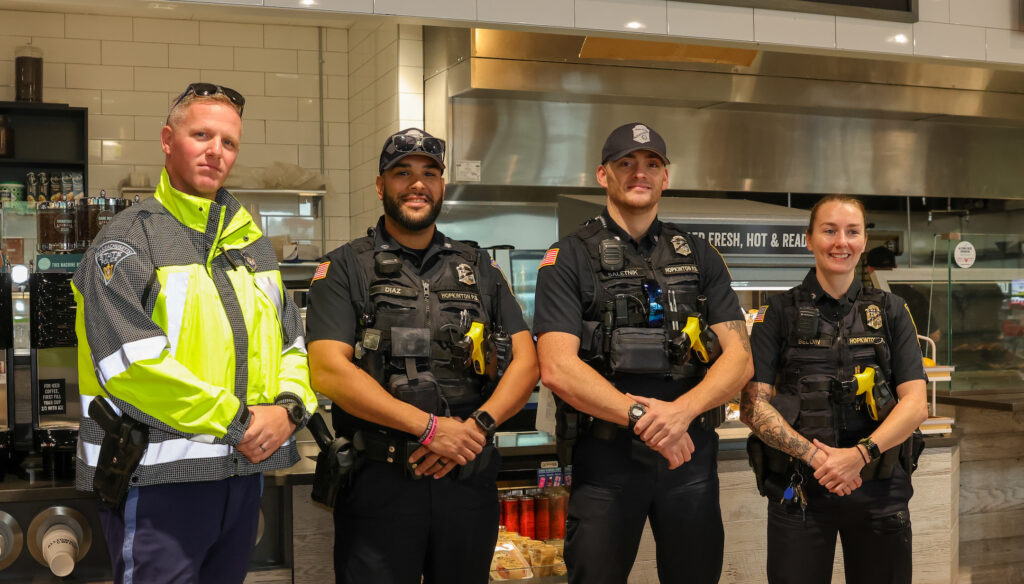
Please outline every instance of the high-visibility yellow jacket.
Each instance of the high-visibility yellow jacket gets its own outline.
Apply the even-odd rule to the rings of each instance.
[[[300,313],[284,288],[273,248],[247,211],[223,188],[214,201],[187,195],[171,187],[165,169],[153,197],[116,215],[87,250],[73,279],[77,316],[79,391],[84,401],[77,458],[77,487],[90,491],[104,432],[87,414],[93,396],[103,395],[122,412],[150,426],[148,449],[132,480],[134,485],[215,480],[288,467],[299,460],[293,438],[259,465],[252,465],[236,448],[248,425],[247,405],[270,404],[281,396],[301,402],[310,414],[316,409],[316,396],[311,389]]]

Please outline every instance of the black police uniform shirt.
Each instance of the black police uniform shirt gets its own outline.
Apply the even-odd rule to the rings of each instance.
[[[534,334],[538,336],[547,332],[563,332],[579,337],[585,307],[593,302],[598,284],[584,243],[578,237],[568,236],[558,241],[550,250],[558,250],[553,263],[542,262],[537,278],[534,323]],[[699,293],[708,297],[708,325],[744,319],[737,296],[731,287],[731,276],[723,259],[714,247],[699,237],[694,237],[693,254],[699,270]],[[616,376],[612,383],[622,391],[665,400],[675,399],[679,394],[679,382],[655,377],[623,374]],[[602,211],[608,230],[639,252],[643,258],[649,258],[662,231],[662,222],[656,218],[644,236],[637,241],[612,220],[606,208]]]
[[[915,325],[905,301],[897,295],[889,294],[885,318],[889,336],[886,340],[890,350],[892,375],[891,387],[895,389],[902,383],[918,379],[926,379]],[[753,381],[774,385],[781,366],[781,359],[786,347],[784,320],[784,294],[778,294],[768,299],[761,320],[754,321],[750,339],[755,370]],[[833,298],[824,291],[817,279],[815,268],[811,268],[801,285],[812,293],[812,300],[823,318],[835,323],[848,314],[862,287],[860,280],[855,278],[850,288],[838,299]]]
[[[307,343],[318,340],[333,340],[342,342],[354,347],[359,317],[365,308],[353,304],[352,289],[361,285],[361,270],[355,253],[349,243],[328,253],[319,269],[327,271],[315,275],[307,296],[306,339]],[[496,286],[500,297],[500,314],[490,316],[510,335],[527,329],[520,307],[510,290],[503,274],[486,252],[482,250],[481,269],[477,275],[480,288]],[[412,250],[399,245],[385,230],[381,219],[377,228],[382,229],[385,239],[397,249],[404,264],[415,267],[421,275],[437,258],[436,253],[445,245],[446,237],[436,229],[427,250]]]

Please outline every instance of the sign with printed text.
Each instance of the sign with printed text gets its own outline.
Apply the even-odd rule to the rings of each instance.
[[[806,227],[799,225],[784,225],[680,224],[682,229],[709,242],[723,255],[735,254],[752,255],[812,255],[806,246]]]
[[[40,415],[58,414],[66,414],[66,383],[65,379],[40,379],[39,384],[40,395],[39,398],[39,411]]]
[[[851,17],[907,22],[918,22],[918,0],[683,0],[689,2],[758,8],[785,11],[835,15]]]

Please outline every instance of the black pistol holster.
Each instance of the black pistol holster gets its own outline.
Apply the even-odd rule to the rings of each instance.
[[[353,469],[355,462],[355,453],[350,441],[343,437],[333,438],[324,421],[319,413],[313,413],[307,425],[321,451],[317,456],[311,495],[312,500],[329,508],[333,509],[339,492],[345,481]]]
[[[131,477],[138,466],[148,446],[148,426],[125,415],[118,415],[104,397],[96,396],[89,405],[89,414],[105,431],[93,483],[93,488],[103,504],[114,510],[118,510],[123,503],[130,487]]]

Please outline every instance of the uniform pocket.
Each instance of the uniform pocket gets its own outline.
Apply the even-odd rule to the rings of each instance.
[[[669,369],[666,331],[662,329],[625,327],[615,329],[612,334],[610,357],[612,369],[617,372],[632,373],[666,373]]]

